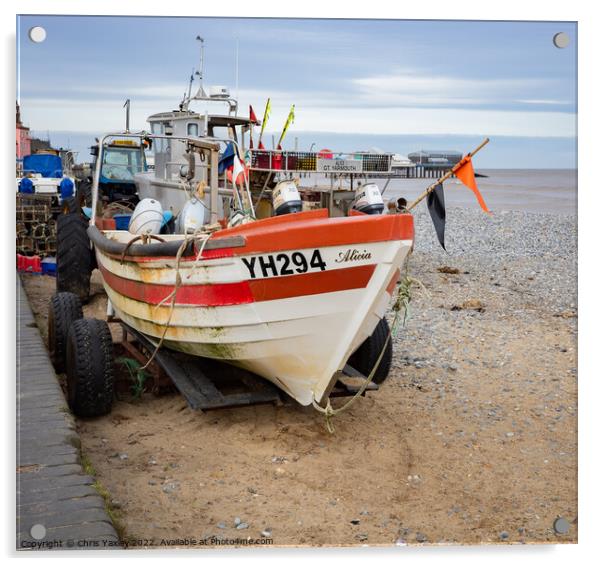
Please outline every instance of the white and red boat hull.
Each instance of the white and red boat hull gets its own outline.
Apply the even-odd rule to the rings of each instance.
[[[116,313],[125,323],[156,341],[165,333],[164,345],[175,350],[232,363],[270,380],[303,405],[323,401],[330,391],[335,373],[343,367],[351,354],[372,332],[385,313],[399,270],[411,249],[413,238],[412,216],[408,215],[372,216],[361,215],[344,218],[327,218],[326,211],[314,211],[259,221],[216,233],[212,240],[236,235],[244,238],[243,246],[205,251],[199,261],[193,256],[182,259],[180,265],[181,282],[172,314],[170,296],[176,283],[175,257],[119,257],[95,246],[98,266],[102,273],[105,289]],[[132,237],[126,232],[104,232],[105,238],[125,242]]]

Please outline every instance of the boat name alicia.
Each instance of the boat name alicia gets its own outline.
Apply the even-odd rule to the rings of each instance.
[[[318,270],[323,271],[327,268],[318,248],[312,251],[309,261],[303,252],[282,253],[257,256],[246,258],[241,258],[247,268],[252,279],[259,277],[271,277],[300,274],[305,273],[311,270]]]
[[[372,258],[372,254],[366,250],[360,251],[356,249],[349,249],[344,252],[340,252],[338,257],[334,262],[340,263],[352,261],[360,261],[367,260]]]

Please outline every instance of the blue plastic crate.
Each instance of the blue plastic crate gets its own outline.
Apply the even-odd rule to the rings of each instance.
[[[116,230],[128,230],[131,217],[131,215],[127,214],[119,214],[112,217],[115,221]]]
[[[52,257],[47,257],[41,261],[42,274],[45,275],[56,276],[56,258]]]

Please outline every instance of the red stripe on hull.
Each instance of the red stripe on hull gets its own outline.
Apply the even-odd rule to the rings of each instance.
[[[316,272],[292,276],[258,279],[249,281],[254,299],[259,302],[264,301],[319,294],[366,287],[375,269],[375,264],[348,268]]]
[[[253,302],[250,286],[247,281],[232,283],[225,283],[209,285],[182,285],[177,289],[176,305],[221,306],[245,304]],[[154,284],[132,280],[121,277],[112,273],[102,266],[99,266],[105,281],[114,291],[129,298],[150,304],[156,305],[165,300],[174,290],[174,285]],[[171,305],[171,298],[163,304]]]
[[[180,305],[209,306],[225,306],[242,304],[326,293],[362,288],[366,287],[375,269],[375,264],[282,277],[275,277],[231,283],[196,285],[183,285],[178,288],[176,303]],[[119,294],[135,300],[155,305],[166,299],[174,290],[174,285],[154,284],[127,279],[114,274],[100,266],[103,277],[107,285]],[[163,304],[170,305],[171,299]]]
[[[394,291],[396,286],[400,279],[400,269],[397,269],[394,274],[389,283],[386,289],[386,292],[391,295],[392,295]]]

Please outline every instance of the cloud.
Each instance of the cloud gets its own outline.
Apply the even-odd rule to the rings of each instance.
[[[516,100],[516,102],[522,104],[545,105],[569,105],[573,103],[568,100],[543,99],[527,99],[525,100]]]
[[[512,102],[519,102],[518,98],[527,96],[531,103],[536,104],[536,100],[530,98],[531,94],[542,90],[549,91],[559,86],[557,79],[523,78],[466,78],[451,76],[427,74],[416,69],[399,69],[387,74],[352,79],[351,83],[356,89],[358,99],[375,106],[447,106],[470,105],[500,105]]]
[[[576,118],[574,114],[555,112],[499,111],[476,109],[423,108],[393,108],[365,109],[359,108],[350,114],[347,109],[309,109],[303,112],[298,111],[295,126],[301,130],[347,133],[398,134],[432,135],[443,134],[536,137],[572,137],[576,135]]]
[[[306,108],[342,107],[353,108],[363,107],[384,108],[482,108],[511,110],[526,106],[541,107],[572,105],[571,99],[559,99],[540,96],[545,92],[563,92],[563,82],[558,80],[526,77],[520,78],[467,78],[427,73],[423,70],[407,68],[396,68],[385,74],[351,78],[323,82],[321,88],[307,87],[308,83],[295,84],[293,88],[282,88],[270,89],[244,85],[238,91],[241,108],[248,102],[260,106],[269,95],[276,104],[280,102],[285,105],[293,103]],[[104,99],[122,100],[127,97],[141,101],[167,102],[167,106],[174,107],[187,89],[186,81],[142,84],[125,80],[109,84],[105,81],[98,84],[88,82],[71,85],[67,92],[60,93],[62,98],[70,98],[75,101],[88,98],[92,101],[100,96]],[[37,84],[35,91],[32,86],[22,89],[23,93],[36,93],[36,97],[51,99],[55,93]],[[231,89],[233,97],[238,93]],[[193,92],[198,88],[195,82]]]
[[[296,108],[296,120],[290,132],[301,131],[369,134],[398,134],[431,135],[442,134],[541,137],[572,137],[576,135],[576,115],[571,113],[488,110],[483,109],[423,108],[398,107],[370,108],[359,106],[344,107],[308,106],[298,104]],[[123,129],[125,115],[121,102],[101,99],[75,101],[70,99],[33,99],[23,99],[23,107],[27,109],[27,122],[39,130],[68,130],[101,133]],[[153,100],[132,100],[131,123],[133,128],[148,129],[147,116],[177,107],[173,99],[157,99]],[[283,125],[289,110],[291,99],[273,99],[272,112],[267,131],[277,131]],[[247,115],[248,99],[243,98],[240,115]],[[263,106],[254,108],[259,117],[263,111]],[[258,99],[265,102],[266,92]],[[251,102],[257,104],[256,99]]]
[[[431,135],[442,134],[541,137],[572,137],[576,135],[576,115],[550,108],[568,102],[534,96],[537,90],[552,91],[557,87],[555,79],[520,78],[480,79],[432,75],[413,69],[399,69],[392,73],[341,80],[339,89],[310,90],[284,89],[241,88],[238,93],[240,115],[247,115],[248,104],[252,104],[259,118],[268,97],[272,99],[272,114],[267,130],[281,129],[292,103],[296,105],[296,122],[293,129],[300,131],[370,134],[402,134]],[[147,117],[152,114],[177,108],[185,87],[178,83],[137,84],[126,88],[120,84],[105,84],[97,85],[87,83],[79,85],[61,97],[44,96],[39,93],[22,99],[26,119],[34,127],[41,130],[114,131],[124,126],[123,100],[131,97],[131,121],[133,128],[148,129]],[[209,111],[215,113],[226,113],[226,106],[213,104]],[[192,108],[203,112],[203,103],[193,103]]]

